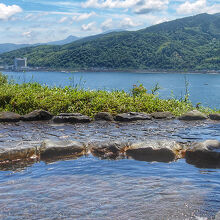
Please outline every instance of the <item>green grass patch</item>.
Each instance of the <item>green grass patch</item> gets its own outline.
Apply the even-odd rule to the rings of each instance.
[[[173,98],[169,99],[162,99],[155,95],[158,88],[158,85],[148,93],[146,88],[142,85],[134,85],[130,92],[118,91],[88,90],[72,87],[64,87],[66,88],[44,86],[37,83],[24,83],[22,84],[8,83],[7,79],[4,75],[0,74],[0,111],[12,111],[21,114],[25,114],[37,109],[41,109],[46,110],[56,115],[63,112],[75,112],[84,114],[93,117],[96,113],[105,111],[114,115],[126,112],[143,112],[150,113],[160,111],[169,111],[177,116],[195,108],[190,101],[186,98],[179,100]],[[207,108],[199,107],[200,111],[207,113],[213,112],[215,111]]]

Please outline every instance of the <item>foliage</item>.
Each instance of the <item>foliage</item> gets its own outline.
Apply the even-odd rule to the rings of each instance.
[[[0,111],[9,111],[16,112],[20,114],[25,114],[37,109],[43,109],[49,111],[54,114],[57,114],[63,112],[76,112],[88,115],[92,117],[97,113],[105,111],[115,115],[119,113],[130,112],[143,112],[150,113],[158,111],[169,111],[176,115],[179,115],[193,109],[192,104],[188,101],[172,99],[160,99],[157,95],[149,94],[143,85],[137,85],[133,88],[131,93],[127,93],[124,91],[111,91],[111,92],[100,90],[84,90],[77,87],[67,87],[63,88],[43,86],[37,83],[26,83],[22,84],[2,83],[0,86]],[[213,111],[210,109],[205,109],[201,107],[202,111],[207,113]],[[0,82],[4,80],[4,76],[0,74]]]
[[[201,14],[199,15],[180,19],[156,25],[142,30],[130,32],[128,31],[116,32],[89,37],[72,43],[61,46],[47,46],[29,47],[6,53],[0,56],[3,62],[9,64],[13,64],[14,57],[28,57],[28,66],[37,67],[75,69],[95,69],[106,70],[104,69],[131,70],[135,69],[168,70],[220,70],[220,16],[217,15]]]

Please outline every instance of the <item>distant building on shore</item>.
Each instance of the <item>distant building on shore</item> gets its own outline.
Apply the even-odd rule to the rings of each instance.
[[[15,58],[14,61],[14,69],[17,70],[23,70],[27,69],[27,58]]]

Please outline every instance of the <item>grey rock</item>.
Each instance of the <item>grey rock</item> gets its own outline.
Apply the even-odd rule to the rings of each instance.
[[[185,157],[187,163],[195,165],[196,167],[203,168],[220,168],[220,142],[217,140],[206,140],[206,141],[198,143],[193,143],[190,148],[186,150]]]
[[[22,120],[25,121],[33,121],[48,120],[52,119],[53,115],[47,111],[41,110],[34,110],[34,111],[27,114],[23,116],[22,115]]]
[[[191,111],[186,113],[179,117],[179,120],[189,120],[187,121],[196,120],[204,120],[208,118],[206,115],[197,110],[193,110]]]
[[[58,123],[86,123],[91,122],[91,118],[87,116],[83,115],[79,113],[62,113],[57,116],[53,117],[53,122]]]
[[[84,144],[79,142],[73,141],[57,141],[45,140],[41,145],[39,149],[40,157],[41,160],[48,161],[52,161],[66,158],[70,157],[71,158],[76,158],[81,156],[85,154],[86,153],[86,149]]]
[[[130,121],[145,120],[150,120],[152,119],[151,115],[143,113],[134,112],[130,112],[128,113],[124,113],[116,115],[115,118],[116,121],[121,121],[126,122]]]
[[[121,158],[124,156],[124,152],[125,150],[129,145],[129,143],[125,142],[121,142],[116,141],[112,142],[97,142],[89,143],[88,146],[89,151],[93,154],[93,156],[102,158],[103,159],[114,159]]]
[[[172,119],[176,117],[170,112],[155,112],[150,115],[155,119]]]
[[[213,114],[209,114],[209,118],[212,120],[220,120],[220,113],[217,113]]]
[[[0,122],[17,122],[21,120],[21,116],[18,114],[11,112],[0,112]]]
[[[148,141],[137,143],[132,144],[126,151],[126,155],[136,160],[143,161],[152,162],[156,161],[157,162],[170,162],[175,160],[176,159],[181,158],[181,151],[183,150],[183,146],[181,146],[181,144],[174,141],[164,140],[158,140],[160,141],[152,140],[148,140]]]
[[[112,115],[110,113],[106,112],[100,112],[98,113],[94,116],[95,121],[96,120],[100,120],[109,121],[113,121],[114,119]]]

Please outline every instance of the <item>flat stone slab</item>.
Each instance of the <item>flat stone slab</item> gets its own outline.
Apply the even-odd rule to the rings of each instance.
[[[195,120],[205,120],[209,118],[204,114],[197,110],[193,110],[184,114],[177,119],[182,120],[186,120],[190,121]]]
[[[181,151],[183,150],[183,146],[181,146],[180,143],[175,142],[177,141],[162,140],[148,140],[148,141],[137,143],[132,144],[126,151],[126,155],[136,160],[142,161],[153,162],[170,162],[175,160],[181,157]]]
[[[0,112],[0,122],[17,122],[21,120],[21,115],[11,112]]]
[[[217,113],[213,114],[209,114],[209,118],[212,120],[220,120],[220,113]]]
[[[48,120],[52,119],[53,115],[47,111],[41,110],[34,110],[34,111],[27,114],[23,116],[22,115],[22,120],[25,121],[33,121]]]
[[[110,113],[106,112],[101,112],[97,113],[94,117],[95,120],[97,121],[101,120],[106,121],[114,121],[114,119],[112,115]]]
[[[40,159],[43,160],[56,160],[65,158],[70,157],[79,157],[85,154],[86,150],[85,145],[82,143],[74,141],[57,141],[45,140],[41,145],[39,148]]]
[[[193,143],[190,148],[186,150],[185,156],[186,162],[200,168],[220,168],[220,142],[217,140],[206,140],[206,141],[198,143]]]
[[[57,116],[53,117],[53,122],[58,123],[86,123],[91,122],[91,118],[85,115],[83,115],[79,113],[62,113]]]
[[[176,117],[170,112],[155,112],[150,115],[155,119],[172,119]]]
[[[128,112],[130,113],[124,113],[116,115],[114,119],[117,121],[127,122],[131,121],[144,120],[150,120],[152,119],[151,115],[144,113],[132,112]]]
[[[125,149],[129,146],[129,143],[127,142],[122,142],[115,141],[111,142],[97,142],[89,143],[88,146],[89,151],[91,152],[93,156],[102,158],[103,159],[117,159],[122,158],[124,157],[124,153]]]

